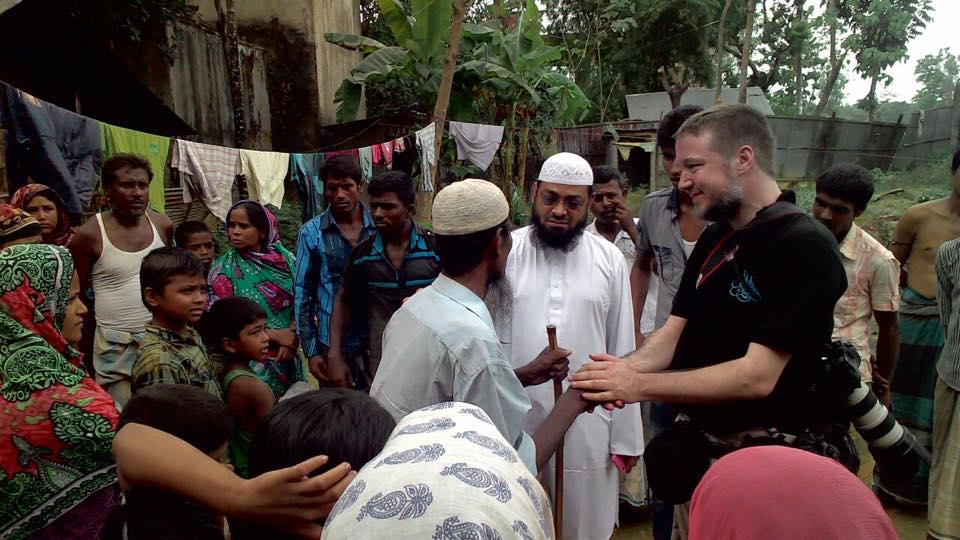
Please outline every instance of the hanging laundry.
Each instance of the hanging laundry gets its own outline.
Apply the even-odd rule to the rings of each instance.
[[[378,145],[380,152],[382,156],[383,162],[386,167],[392,167],[394,143],[393,141],[389,141]]]
[[[40,183],[53,188],[65,203],[73,225],[79,225],[86,205],[90,202],[102,164],[100,128],[98,122],[41,100],[4,83],[0,83],[0,126],[8,132],[6,148],[6,162],[9,193],[31,182]]]
[[[460,122],[449,122],[449,129],[450,135],[455,140],[457,148],[457,160],[468,160],[484,171],[488,168],[500,146],[503,136],[504,126],[498,126]]]
[[[429,125],[416,132],[417,145],[419,149],[421,160],[421,172],[423,181],[422,188],[423,192],[434,192],[434,184],[431,175],[432,168],[436,163],[435,145],[436,129],[436,123],[432,122]]]
[[[405,144],[405,137],[395,139],[393,142],[394,144],[394,151],[398,153],[402,153],[406,151]]]
[[[359,160],[364,179],[367,182],[371,181],[373,177],[372,147],[359,148]]]
[[[284,192],[284,180],[287,175],[289,164],[289,154],[285,153],[248,150],[240,150],[241,174],[245,176],[250,198],[265,205],[269,204],[281,209]]]
[[[165,201],[164,194],[166,171],[170,142],[169,138],[111,125],[100,121],[101,138],[104,160],[118,153],[129,153],[143,157],[150,165],[153,175],[149,187],[149,194],[150,206],[156,211],[161,213],[165,212]]]
[[[326,160],[328,160],[334,156],[339,155],[347,155],[351,156],[359,162],[359,150],[355,148],[352,149],[342,150],[327,151],[324,155]]]
[[[171,159],[171,168],[185,175],[183,186],[183,200],[188,203],[193,201],[193,193],[199,194],[207,208],[219,219],[225,222],[227,214],[233,203],[232,189],[239,171],[239,150],[235,149],[181,140],[174,140]]]
[[[305,154],[295,153],[290,155],[290,162],[289,166],[291,180],[296,188],[301,204],[301,220],[305,223],[322,212],[324,207],[323,192],[323,182],[320,178],[319,173],[320,168],[324,161],[324,153],[311,153]]]
[[[371,145],[372,159],[372,165],[376,166],[380,165],[383,160],[383,156],[381,147],[379,144]]]

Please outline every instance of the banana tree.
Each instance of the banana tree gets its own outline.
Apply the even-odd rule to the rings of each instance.
[[[509,196],[514,191],[510,184],[516,185],[523,197],[526,158],[529,152],[530,132],[535,123],[544,128],[569,124],[581,118],[591,103],[576,83],[555,68],[562,55],[559,48],[546,44],[542,36],[541,15],[535,0],[527,0],[516,26],[509,29],[475,26],[465,28],[465,38],[472,46],[465,55],[469,60],[460,66],[462,97],[472,102],[451,103],[451,110],[469,110],[484,121],[505,125],[506,138],[499,154],[502,187]]]
[[[521,194],[524,163],[529,149],[530,129],[534,121],[552,126],[568,124],[582,117],[591,104],[579,87],[554,66],[562,56],[558,48],[546,44],[541,35],[541,14],[534,0],[527,0],[515,27],[507,29],[500,28],[497,21],[485,24],[464,24],[462,33],[459,60],[456,68],[447,117],[452,120],[477,121],[505,125],[505,141],[499,154],[501,186],[509,196],[514,177],[514,162],[518,163]],[[356,119],[364,85],[378,80],[400,78],[413,83],[427,110],[434,103],[441,78],[444,43],[452,12],[452,0],[411,0],[411,17],[406,15],[398,0],[378,0],[378,5],[397,45],[389,46],[370,38],[348,34],[327,33],[324,38],[329,42],[366,55],[336,92],[338,122]]]
[[[342,83],[334,97],[338,105],[337,122],[344,122],[356,119],[364,85],[378,78],[401,77],[416,82],[418,93],[431,105],[435,100],[441,77],[444,46],[452,14],[452,0],[412,0],[411,5],[413,16],[407,17],[399,0],[378,0],[378,5],[397,45],[388,46],[374,39],[352,34],[330,33],[325,34],[326,41],[349,50],[357,50],[366,55]]]

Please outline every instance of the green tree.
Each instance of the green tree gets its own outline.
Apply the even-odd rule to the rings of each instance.
[[[952,54],[949,49],[943,48],[935,55],[927,55],[918,60],[915,70],[916,81],[921,86],[912,100],[922,110],[951,105],[955,86],[959,74],[960,56]]]
[[[552,41],[562,49],[564,62],[575,80],[594,105],[587,116],[590,121],[616,120],[626,116],[625,99],[626,94],[664,90],[659,70],[669,71],[683,65],[684,84],[708,86],[714,77],[711,44],[716,41],[716,28],[721,8],[719,0],[546,0],[549,17],[547,33]],[[737,17],[731,13],[731,21]]]
[[[930,0],[854,0],[850,3],[863,10],[854,14],[855,26],[849,40],[856,57],[855,70],[871,82],[870,90],[861,103],[867,111],[870,121],[875,118],[878,104],[877,95],[877,87],[879,82],[890,83],[890,77],[885,72],[893,65],[907,58],[906,44],[918,35],[930,20]]]

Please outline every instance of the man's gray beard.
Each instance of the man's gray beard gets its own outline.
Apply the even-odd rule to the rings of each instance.
[[[741,208],[744,195],[743,186],[733,183],[717,202],[709,206],[701,212],[695,206],[695,212],[698,218],[706,221],[717,222],[728,222],[732,219],[737,216]]]
[[[514,296],[512,287],[505,275],[500,277],[488,284],[487,294],[484,300],[484,302],[492,318],[509,325],[512,319],[512,315]]]
[[[530,216],[530,222],[533,227],[532,243],[539,248],[545,248],[556,249],[568,253],[575,249],[583,235],[587,222],[586,214],[582,221],[577,224],[571,229],[564,233],[559,234],[550,232],[543,223],[539,216],[533,211]]]

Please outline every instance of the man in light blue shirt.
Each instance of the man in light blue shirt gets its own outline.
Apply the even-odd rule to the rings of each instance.
[[[451,185],[438,193],[433,206],[433,222],[442,273],[433,283],[410,298],[391,318],[384,333],[382,359],[371,388],[371,395],[397,419],[422,407],[448,401],[467,402],[482,408],[532,471],[547,461],[568,427],[587,406],[576,391],[566,391],[552,414],[553,420],[531,437],[523,431],[524,419],[532,407],[523,387],[566,377],[568,351],[546,349],[526,366],[514,369],[502,348],[484,299],[502,278],[511,243],[508,227],[508,205],[500,189],[487,181],[468,179]]]

